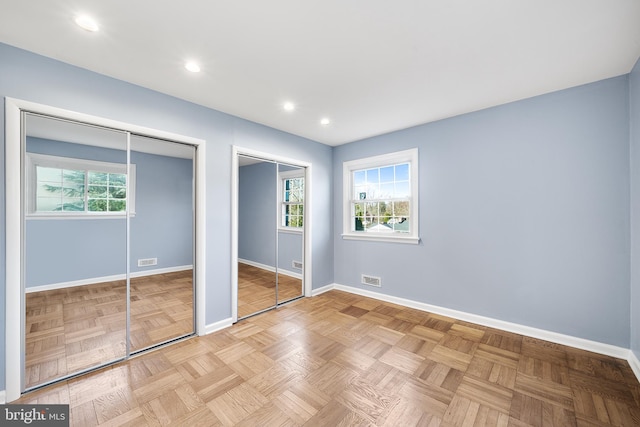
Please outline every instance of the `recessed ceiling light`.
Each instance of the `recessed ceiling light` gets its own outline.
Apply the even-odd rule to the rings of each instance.
[[[197,73],[201,71],[200,66],[196,63],[192,61],[190,61],[185,64],[185,68],[189,71],[195,73]]]
[[[330,124],[331,123],[330,119],[325,117],[320,120],[320,124],[324,126],[326,126]]]
[[[287,111],[293,111],[295,109],[295,105],[291,102],[285,102],[283,105],[284,110]]]
[[[91,32],[95,32],[99,30],[99,28],[96,22],[90,16],[86,15],[78,15],[75,19],[75,23],[82,28],[86,30]]]

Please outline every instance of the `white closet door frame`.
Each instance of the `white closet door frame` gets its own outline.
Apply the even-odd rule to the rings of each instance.
[[[22,360],[24,329],[24,286],[22,274],[23,257],[22,248],[21,190],[23,185],[21,166],[21,137],[22,133],[21,112],[26,111],[125,131],[145,136],[188,144],[196,147],[196,201],[195,226],[200,239],[196,239],[195,261],[196,299],[195,313],[196,319],[196,335],[205,335],[205,293],[206,227],[205,172],[206,144],[205,140],[172,133],[59,108],[8,97],[5,100],[5,128],[6,244],[6,275],[5,364],[6,368],[5,401],[10,402],[19,398],[21,394],[24,368]]]
[[[239,185],[239,165],[238,156],[243,155],[305,168],[305,185],[304,206],[305,217],[303,227],[304,242],[303,259],[304,270],[303,277],[304,287],[303,296],[308,297],[312,296],[312,202],[312,163],[259,151],[232,145],[231,190],[231,287],[232,319],[233,324],[238,320],[238,209]]]

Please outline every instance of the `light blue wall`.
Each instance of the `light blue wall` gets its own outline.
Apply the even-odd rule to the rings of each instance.
[[[136,152],[131,152],[131,162],[136,165],[136,215],[130,221],[131,272],[189,265],[193,264],[192,237],[192,194],[193,166],[190,160]],[[122,219],[92,219],[28,220],[25,232],[26,264],[26,287],[45,285],[122,274],[126,273],[126,221]],[[27,138],[27,152],[117,163],[126,163],[126,152],[116,150],[36,138]],[[137,267],[137,259],[158,257],[158,265],[144,268]]]
[[[629,114],[631,166],[631,281],[631,348],[637,358],[640,359],[640,59],[636,64],[629,76],[629,97],[630,109]]]
[[[332,152],[330,147],[143,88],[21,50],[0,43],[0,97],[12,97],[161,130],[190,136],[206,140],[206,235],[199,236],[207,242],[206,266],[207,276],[205,305],[206,309],[205,323],[208,324],[231,317],[230,254],[230,220],[231,156],[233,144],[255,150],[293,158],[313,164],[314,200],[314,216],[320,220],[313,224],[313,288],[321,287],[333,282],[333,244],[332,225],[328,213],[332,208]],[[0,276],[0,390],[4,386],[5,298],[5,274]],[[0,188],[0,261],[4,272],[5,249],[4,144],[0,152],[0,163],[2,169]],[[4,120],[0,120],[0,133],[4,142]],[[181,70],[176,69],[176,79],[182,78]],[[0,115],[4,118],[4,102],[0,107]]]
[[[337,147],[334,151],[335,282],[340,284],[369,289],[359,284],[361,273],[382,277],[382,293],[623,347],[629,347],[630,314],[629,309],[629,176],[628,89],[626,75],[461,116]],[[420,245],[341,240],[342,162],[414,147],[419,147],[420,216]]]

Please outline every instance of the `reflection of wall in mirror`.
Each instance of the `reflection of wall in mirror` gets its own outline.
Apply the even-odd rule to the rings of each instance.
[[[137,267],[137,258],[158,258],[158,264],[153,269],[171,268],[192,265],[193,243],[192,187],[193,169],[192,160],[131,151],[131,162],[136,165],[136,215],[130,221],[131,273],[150,269]],[[108,219],[49,219],[27,220],[25,232],[26,266],[26,287],[50,285],[125,274],[126,267],[126,224],[124,218]],[[116,163],[126,163],[126,152],[107,148],[33,138],[27,138],[27,152]]]
[[[238,212],[238,258],[256,264],[260,264],[273,269],[276,265],[276,233],[278,221],[277,178],[276,164],[269,162],[261,162],[254,164],[240,167],[238,175],[239,179]],[[302,262],[302,233],[296,233],[278,232],[279,239],[278,246],[278,268],[295,273],[302,274],[301,269],[292,268],[292,261]]]
[[[276,181],[276,164],[269,162],[261,162],[240,167],[238,174],[238,258],[273,268],[275,264],[276,256],[275,230],[277,218],[276,213],[277,203],[276,196],[277,192]]]

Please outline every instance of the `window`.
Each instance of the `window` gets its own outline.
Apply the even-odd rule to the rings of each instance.
[[[356,239],[418,243],[419,239],[418,228],[418,149],[412,149],[384,155],[344,162],[343,167],[344,190],[343,239]]]
[[[127,164],[99,162],[79,159],[27,153],[27,214],[31,216],[91,216],[122,215],[126,212],[128,201],[130,214],[134,214],[135,165],[130,165],[130,197],[127,197]]]
[[[295,170],[283,171],[279,172],[279,180],[280,182],[279,189],[280,211],[279,228],[302,231],[304,216],[304,198],[305,188],[304,169],[295,168]]]

